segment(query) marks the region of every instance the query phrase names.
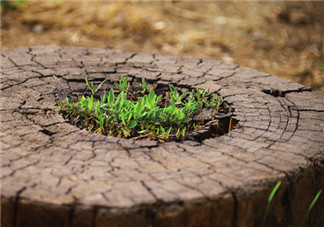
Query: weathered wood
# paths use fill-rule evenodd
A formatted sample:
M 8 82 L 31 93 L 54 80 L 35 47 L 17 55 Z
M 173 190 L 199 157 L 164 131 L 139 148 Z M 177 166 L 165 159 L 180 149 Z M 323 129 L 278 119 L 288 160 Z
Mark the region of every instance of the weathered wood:
M 214 60 L 204 60 L 192 57 L 181 57 L 141 54 L 112 50 L 76 48 L 63 48 L 55 46 L 38 46 L 29 48 L 19 48 L 1 53 L 1 216 L 2 226 L 260 226 L 264 213 L 267 199 L 276 181 L 283 180 L 282 185 L 276 195 L 269 213 L 268 226 L 286 226 L 293 221 L 289 199 L 294 203 L 296 215 L 300 222 L 318 189 L 324 189 L 324 93 L 312 92 L 302 85 L 294 83 L 250 69 Z M 240 127 L 223 136 L 204 140 L 201 144 L 193 142 L 174 142 L 158 144 L 154 141 L 137 141 L 107 137 L 82 130 L 68 123 L 55 111 L 57 98 L 62 99 L 67 95 L 74 98 L 83 93 L 86 87 L 84 80 L 86 76 L 98 83 L 108 76 L 110 84 L 126 74 L 134 78 L 146 77 L 149 81 L 162 84 L 172 83 L 181 87 L 206 88 L 225 97 L 235 110 Z M 324 200 L 322 195 L 307 220 L 307 225 L 313 224 L 324 210 Z

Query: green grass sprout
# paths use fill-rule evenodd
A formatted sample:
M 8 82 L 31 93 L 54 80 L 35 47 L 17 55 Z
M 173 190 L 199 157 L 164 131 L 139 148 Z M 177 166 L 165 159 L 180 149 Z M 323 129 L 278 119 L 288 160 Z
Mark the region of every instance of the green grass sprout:
M 118 82 L 120 83 L 115 83 L 115 87 L 120 91 L 118 92 L 126 92 L 127 94 L 129 87 L 129 83 L 126 81 L 128 81 L 128 77 L 124 78 L 121 79 L 123 80 Z
M 319 191 L 318 192 L 311 203 L 305 215 L 302 220 L 301 225 L 300 223 L 300 227 L 303 227 L 307 217 L 312 209 L 314 205 L 318 199 L 321 193 L 321 190 Z
M 111 88 L 108 92 L 104 89 L 103 94 L 99 99 L 95 95 L 107 79 L 100 83 L 96 89 L 91 81 L 89 81 L 87 76 L 84 81 L 91 92 L 91 96 L 81 96 L 78 101 L 74 101 L 67 98 L 62 102 L 58 104 L 60 111 L 76 125 L 80 127 L 84 127 L 101 134 L 118 137 L 139 139 L 142 138 L 150 138 L 163 142 L 168 141 L 171 136 L 181 140 L 186 137 L 187 132 L 195 130 L 196 126 L 202 126 L 203 122 L 197 122 L 193 120 L 193 116 L 204 109 L 211 109 L 213 114 L 216 114 L 221 106 L 228 108 L 224 103 L 224 99 L 218 96 L 211 94 L 206 90 L 195 89 L 190 92 L 185 91 L 183 92 L 178 91 L 173 85 L 169 85 L 169 91 L 158 95 L 155 90 L 156 86 L 149 88 L 143 77 L 141 82 L 142 88 L 136 91 L 129 91 L 130 85 L 128 77 L 123 78 L 118 82 L 114 83 L 115 89 Z
M 93 82 L 91 82 L 91 85 L 89 82 L 87 76 L 85 77 L 85 81 L 88 87 L 91 91 L 92 95 L 93 95 L 99 90 L 102 85 L 103 84 L 107 81 L 107 77 L 95 90 L 94 87 Z
M 267 217 L 271 202 L 274 196 L 281 184 L 281 181 L 277 182 L 277 183 L 271 193 L 268 199 L 265 211 L 265 214 L 263 220 L 262 227 L 266 227 L 266 221 Z

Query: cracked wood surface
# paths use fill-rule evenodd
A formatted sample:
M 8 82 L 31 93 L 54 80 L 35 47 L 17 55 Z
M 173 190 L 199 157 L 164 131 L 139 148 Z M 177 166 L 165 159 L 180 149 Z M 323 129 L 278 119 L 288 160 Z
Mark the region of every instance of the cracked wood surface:
M 268 196 L 277 181 L 282 179 L 283 183 L 269 212 L 268 226 L 285 226 L 294 219 L 289 211 L 288 193 L 294 203 L 297 217 L 302 217 L 317 191 L 324 188 L 324 135 L 324 93 L 314 92 L 300 84 L 294 83 L 248 68 L 213 60 L 184 57 L 142 54 L 116 50 L 73 48 L 63 48 L 56 46 L 38 46 L 10 50 L 1 53 L 1 200 L 2 226 L 260 226 Z M 150 82 L 165 84 L 171 83 L 178 87 L 208 89 L 225 97 L 235 110 L 235 116 L 240 126 L 224 136 L 207 139 L 201 143 L 191 142 L 180 142 L 159 143 L 155 141 L 137 141 L 103 136 L 80 129 L 68 123 L 55 111 L 57 98 L 61 100 L 67 96 L 75 98 L 86 90 L 84 79 L 86 75 L 97 84 L 107 77 L 109 81 L 104 88 L 128 74 L 132 79 L 144 77 Z M 323 210 L 323 195 L 306 223 L 313 223 Z

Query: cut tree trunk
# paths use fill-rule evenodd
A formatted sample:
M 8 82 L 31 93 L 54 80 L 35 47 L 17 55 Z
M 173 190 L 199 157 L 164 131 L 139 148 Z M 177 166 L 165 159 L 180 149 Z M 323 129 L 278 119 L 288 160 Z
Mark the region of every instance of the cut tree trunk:
M 251 69 L 215 60 L 158 55 L 143 54 L 105 49 L 63 48 L 55 46 L 38 46 L 9 50 L 1 53 L 1 226 L 198 226 L 261 226 L 264 217 L 267 200 L 274 186 L 279 181 L 283 181 L 271 204 L 266 221 L 267 226 L 284 226 L 301 222 L 311 202 L 318 191 L 324 188 L 324 93 L 314 92 L 300 84 L 294 83 Z M 130 76 L 133 80 L 144 77 L 151 83 L 164 85 L 173 84 L 179 88 L 201 88 L 222 95 L 231 106 L 239 125 L 227 134 L 219 137 L 206 139 L 200 143 L 191 141 L 160 143 L 148 140 L 138 141 L 103 136 L 72 125 L 57 112 L 57 100 L 62 101 L 65 97 L 76 98 L 86 92 L 85 76 L 97 84 L 107 77 L 109 81 L 102 88 L 107 88 L 124 76 Z M 324 211 L 324 196 L 321 195 L 307 218 L 304 226 L 314 225 Z

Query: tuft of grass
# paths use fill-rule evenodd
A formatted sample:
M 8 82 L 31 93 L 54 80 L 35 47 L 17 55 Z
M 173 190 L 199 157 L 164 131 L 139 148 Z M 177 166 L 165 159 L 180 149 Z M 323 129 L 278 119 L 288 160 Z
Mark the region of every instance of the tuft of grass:
M 203 121 L 197 122 L 193 122 L 193 115 L 204 109 L 211 109 L 214 114 L 218 112 L 221 106 L 225 104 L 223 98 L 212 94 L 208 92 L 195 89 L 190 92 L 179 92 L 173 85 L 169 85 L 169 91 L 162 95 L 157 95 L 154 89 L 148 87 L 144 78 L 142 78 L 142 89 L 135 91 L 129 91 L 130 84 L 127 77 L 114 84 L 116 89 L 111 88 L 108 92 L 105 90 L 103 96 L 96 100 L 94 96 L 106 80 L 104 80 L 96 89 L 86 76 L 85 81 L 88 87 L 91 92 L 91 96 L 83 96 L 76 102 L 67 98 L 62 103 L 58 103 L 59 110 L 76 125 L 104 135 L 127 138 L 131 137 L 135 139 L 148 138 L 159 140 L 162 142 L 168 141 L 171 135 L 174 135 L 177 139 L 181 140 L 185 138 L 187 132 L 195 129 L 195 127 L 203 125 Z

